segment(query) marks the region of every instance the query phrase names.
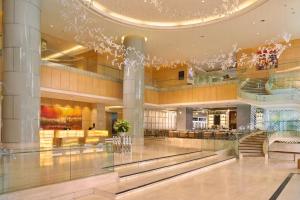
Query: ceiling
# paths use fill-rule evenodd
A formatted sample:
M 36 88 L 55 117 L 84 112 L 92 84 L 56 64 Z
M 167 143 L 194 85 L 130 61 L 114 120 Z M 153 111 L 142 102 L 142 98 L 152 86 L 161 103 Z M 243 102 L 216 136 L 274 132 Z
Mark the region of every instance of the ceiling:
M 186 60 L 192 58 L 203 59 L 212 57 L 217 54 L 230 51 L 235 43 L 242 48 L 257 46 L 267 40 L 274 39 L 286 32 L 292 34 L 293 38 L 300 38 L 300 27 L 299 23 L 300 15 L 300 0 L 267 0 L 266 2 L 255 8 L 247 12 L 222 21 L 211 24 L 184 29 L 172 30 L 161 30 L 137 27 L 112 21 L 97 14 L 90 14 L 96 21 L 98 26 L 102 28 L 105 35 L 120 38 L 125 35 L 139 35 L 147 37 L 145 50 L 147 54 L 171 60 Z M 100 1 L 111 9 L 136 18 L 143 19 L 160 21 L 171 20 L 184 20 L 191 17 L 188 13 L 195 9 L 193 5 L 197 5 L 194 0 L 177 1 L 171 0 L 159 0 L 165 4 L 165 8 L 168 4 L 174 10 L 181 10 L 181 15 L 175 16 L 171 16 L 152 10 L 147 10 L 154 6 L 144 4 L 142 8 L 137 0 L 126 1 L 122 0 L 96 0 Z M 60 38 L 68 42 L 68 45 L 74 42 L 74 33 L 65 31 L 66 23 L 62 18 L 61 13 L 67 13 L 68 11 L 64 10 L 58 0 L 42 0 L 42 32 L 54 37 Z M 209 0 L 209 6 L 210 10 L 218 0 Z M 118 4 L 115 2 L 124 2 Z
M 159 29 L 175 29 L 191 27 L 212 23 L 223 20 L 245 12 L 260 5 L 267 0 L 215 0 L 211 1 L 203 0 L 187 0 L 183 1 L 165 0 L 130 0 L 130 2 L 122 0 L 93 0 L 91 3 L 87 4 L 90 8 L 92 10 L 101 15 L 115 21 L 118 21 L 122 24 L 127 24 L 141 27 Z

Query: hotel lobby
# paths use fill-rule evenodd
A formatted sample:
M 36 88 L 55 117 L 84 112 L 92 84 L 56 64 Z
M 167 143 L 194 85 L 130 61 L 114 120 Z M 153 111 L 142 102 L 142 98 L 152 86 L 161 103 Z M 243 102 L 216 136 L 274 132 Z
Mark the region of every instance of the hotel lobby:
M 0 86 L 1 90 L 0 119 L 0 200 L 112 200 L 116 199 L 133 200 L 175 200 L 213 199 L 232 200 L 300 200 L 300 69 L 300 0 L 292 0 L 84 0 L 0 0 L 1 20 L 0 49 Z

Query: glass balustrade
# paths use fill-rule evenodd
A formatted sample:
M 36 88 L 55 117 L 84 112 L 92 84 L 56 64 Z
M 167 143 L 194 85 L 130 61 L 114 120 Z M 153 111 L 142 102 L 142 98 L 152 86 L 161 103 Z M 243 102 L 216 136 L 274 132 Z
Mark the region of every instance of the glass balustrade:
M 106 144 L 101 146 L 85 147 L 69 147 L 50 149 L 15 149 L 1 148 L 0 161 L 0 193 L 10 192 L 20 190 L 51 184 L 92 176 L 113 172 L 114 158 L 111 144 Z

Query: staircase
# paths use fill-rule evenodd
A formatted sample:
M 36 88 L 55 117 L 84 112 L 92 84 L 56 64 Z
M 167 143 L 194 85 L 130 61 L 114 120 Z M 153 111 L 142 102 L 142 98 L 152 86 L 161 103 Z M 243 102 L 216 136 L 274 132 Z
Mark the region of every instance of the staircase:
M 250 80 L 246 80 L 245 84 L 241 87 L 241 90 L 245 92 L 260 95 L 268 95 L 268 93 L 265 88 L 265 84 L 266 84 L 268 80 L 266 79 L 248 79 Z
M 137 191 L 141 189 L 158 185 L 167 181 L 173 180 L 183 176 L 188 175 L 199 172 L 204 171 L 232 162 L 236 160 L 236 158 L 232 156 L 224 156 L 218 155 L 213 152 L 206 152 L 196 151 L 198 152 L 193 152 L 165 157 L 148 160 L 144 160 L 137 162 L 128 163 L 115 166 L 115 170 L 119 175 L 119 182 L 113 185 L 109 185 L 106 187 L 102 187 L 98 189 L 102 191 L 101 193 L 111 194 L 111 196 L 106 195 L 106 198 L 113 199 L 121 197 L 129 193 Z M 90 200 L 99 198 L 96 191 L 95 194 L 81 199 L 79 200 Z
M 243 156 L 244 157 L 264 157 L 263 148 L 263 144 L 266 138 L 266 135 L 263 133 L 257 133 L 259 134 L 254 134 L 249 136 L 241 141 L 239 144 L 239 154 Z

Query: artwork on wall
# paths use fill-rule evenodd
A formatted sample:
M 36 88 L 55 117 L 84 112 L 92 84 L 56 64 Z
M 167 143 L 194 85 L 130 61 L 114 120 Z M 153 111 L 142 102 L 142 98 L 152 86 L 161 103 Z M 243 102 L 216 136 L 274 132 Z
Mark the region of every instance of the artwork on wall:
M 78 106 L 73 107 L 67 106 L 64 107 L 59 105 L 41 105 L 41 114 L 40 126 L 42 129 L 49 130 L 62 130 L 67 129 L 78 130 L 82 129 L 82 109 Z

